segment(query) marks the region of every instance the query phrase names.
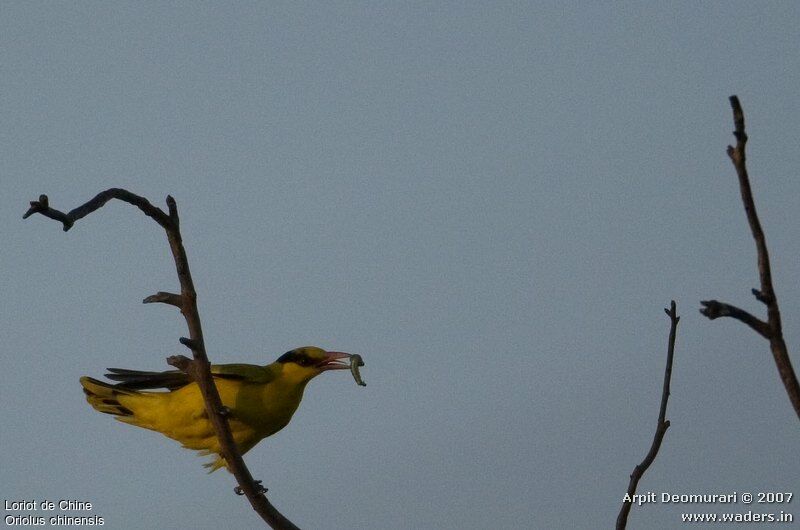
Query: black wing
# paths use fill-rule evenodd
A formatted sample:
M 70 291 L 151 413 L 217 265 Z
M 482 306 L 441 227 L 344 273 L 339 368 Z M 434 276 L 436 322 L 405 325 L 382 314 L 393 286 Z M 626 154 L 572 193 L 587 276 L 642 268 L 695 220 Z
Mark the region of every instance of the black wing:
M 115 387 L 131 390 L 158 389 L 176 390 L 191 383 L 191 378 L 183 372 L 178 370 L 159 372 L 144 371 L 116 368 L 108 368 L 109 372 L 104 376 L 113 381 L 118 381 Z M 211 371 L 214 378 L 219 378 L 245 380 L 256 383 L 267 383 L 275 376 L 265 367 L 246 364 L 227 364 L 225 365 L 211 365 Z
M 108 379 L 119 382 L 114 386 L 121 388 L 133 390 L 150 389 L 161 389 L 176 390 L 192 382 L 187 374 L 177 370 L 161 372 L 155 372 L 134 370 L 115 368 L 108 368 L 110 373 L 104 374 Z

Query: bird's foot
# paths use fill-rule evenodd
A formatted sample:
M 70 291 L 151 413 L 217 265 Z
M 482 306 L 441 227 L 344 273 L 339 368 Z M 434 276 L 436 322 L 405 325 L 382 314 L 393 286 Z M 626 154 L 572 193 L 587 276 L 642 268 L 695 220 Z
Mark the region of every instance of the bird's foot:
M 261 480 L 254 480 L 254 486 L 257 494 L 263 494 L 269 490 L 263 486 Z M 234 492 L 238 495 L 244 495 L 245 493 L 241 486 L 237 485 L 234 489 Z

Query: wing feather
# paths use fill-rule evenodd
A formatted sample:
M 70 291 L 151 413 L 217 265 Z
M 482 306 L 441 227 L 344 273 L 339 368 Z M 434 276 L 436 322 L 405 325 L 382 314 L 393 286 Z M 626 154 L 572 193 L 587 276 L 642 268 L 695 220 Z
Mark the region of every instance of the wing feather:
M 158 389 L 176 390 L 192 383 L 191 378 L 182 371 L 174 370 L 159 372 L 134 370 L 117 368 L 108 368 L 109 373 L 104 376 L 113 381 L 118 381 L 114 387 L 131 390 Z M 241 380 L 254 383 L 266 383 L 273 379 L 274 375 L 266 367 L 248 364 L 226 364 L 222 365 L 212 365 L 211 370 L 213 377 L 217 378 Z

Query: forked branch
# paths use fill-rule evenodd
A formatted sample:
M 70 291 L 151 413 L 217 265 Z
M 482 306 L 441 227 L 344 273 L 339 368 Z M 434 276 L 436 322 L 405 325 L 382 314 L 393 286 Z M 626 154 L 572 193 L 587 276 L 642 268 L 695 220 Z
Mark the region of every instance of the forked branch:
M 780 376 L 796 414 L 800 417 L 800 386 L 792 365 L 782 333 L 781 317 L 776 295 L 773 288 L 769 258 L 765 236 L 757 215 L 747 170 L 745 148 L 748 138 L 745 129 L 744 113 L 736 95 L 730 97 L 735 126 L 734 135 L 737 141 L 735 146 L 727 146 L 727 152 L 737 173 L 741 195 L 749 225 L 756 245 L 758 267 L 760 279 L 760 289 L 752 289 L 753 296 L 767 306 L 767 321 L 765 322 L 737 307 L 714 300 L 700 301 L 704 307 L 699 311 L 711 320 L 721 317 L 731 317 L 746 324 L 768 340 Z
M 661 446 L 665 434 L 671 423 L 666 418 L 666 412 L 670 391 L 670 387 L 677 327 L 680 318 L 677 314 L 675 301 L 671 301 L 670 309 L 663 309 L 670 318 L 671 323 L 668 344 L 668 349 L 666 366 L 663 384 L 661 402 L 656 431 L 649 451 L 642 462 L 636 466 L 630 476 L 629 486 L 617 519 L 616 530 L 622 530 L 626 528 L 628 516 L 630 511 L 639 481 L 645 472 L 654 461 Z
M 173 256 L 181 288 L 180 294 L 159 292 L 144 299 L 144 303 L 160 302 L 179 307 L 186 321 L 189 332 L 189 338 L 181 338 L 180 342 L 192 350 L 193 356 L 191 360 L 183 356 L 169 357 L 168 363 L 185 372 L 198 384 L 204 399 L 206 410 L 220 442 L 221 455 L 238 482 L 237 493 L 246 495 L 253 508 L 273 529 L 297 529 L 295 525 L 281 514 L 268 500 L 264 494 L 266 490 L 250 474 L 233 439 L 226 416 L 226 410 L 222 403 L 210 372 L 210 365 L 204 346 L 202 329 L 196 302 L 197 298 L 179 228 L 180 224 L 175 200 L 169 195 L 166 200 L 168 213 L 153 205 L 146 199 L 121 188 L 113 188 L 102 192 L 86 203 L 66 213 L 50 208 L 47 195 L 41 195 L 38 201 L 31 201 L 29 210 L 24 214 L 23 219 L 37 213 L 62 223 L 64 231 L 68 231 L 76 221 L 100 208 L 111 199 L 117 199 L 136 206 L 165 229 Z

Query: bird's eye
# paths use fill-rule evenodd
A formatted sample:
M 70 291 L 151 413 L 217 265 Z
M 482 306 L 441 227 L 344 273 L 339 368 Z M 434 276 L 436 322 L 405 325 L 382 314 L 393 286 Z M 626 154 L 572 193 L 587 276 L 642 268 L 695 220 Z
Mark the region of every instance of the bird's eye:
M 307 356 L 301 356 L 297 361 L 299 365 L 306 367 L 306 366 L 310 366 L 313 364 L 313 360 Z

